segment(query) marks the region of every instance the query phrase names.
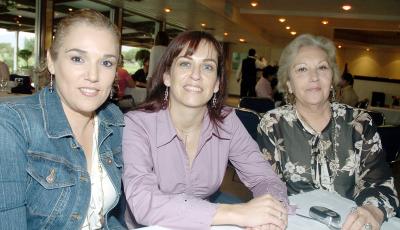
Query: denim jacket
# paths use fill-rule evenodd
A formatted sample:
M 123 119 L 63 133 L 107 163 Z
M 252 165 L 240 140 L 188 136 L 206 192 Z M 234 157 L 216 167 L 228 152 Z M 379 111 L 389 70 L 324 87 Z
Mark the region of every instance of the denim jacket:
M 87 170 L 85 154 L 73 134 L 62 107 L 60 99 L 55 90 L 52 94 L 47 88 L 34 95 L 15 101 L 0 104 L 0 229 L 80 229 L 87 214 L 91 193 L 91 186 L 90 177 Z M 99 156 L 119 196 L 121 195 L 121 177 L 122 169 L 121 140 L 123 121 L 122 114 L 116 106 L 106 103 L 96 112 L 99 119 Z M 117 229 L 122 228 L 114 216 L 110 216 L 110 210 L 103 210 L 106 212 L 105 229 Z M 116 200 L 113 207 L 117 206 L 118 200 Z

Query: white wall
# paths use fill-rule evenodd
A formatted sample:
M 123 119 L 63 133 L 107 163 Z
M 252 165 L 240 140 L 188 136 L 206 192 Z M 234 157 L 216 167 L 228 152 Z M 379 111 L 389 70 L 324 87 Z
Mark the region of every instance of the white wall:
M 371 101 L 372 93 L 373 91 L 381 92 L 385 93 L 385 104 L 390 105 L 392 104 L 392 96 L 400 96 L 400 83 L 381 82 L 375 81 L 363 80 L 355 79 L 353 87 L 360 100 L 367 98 Z

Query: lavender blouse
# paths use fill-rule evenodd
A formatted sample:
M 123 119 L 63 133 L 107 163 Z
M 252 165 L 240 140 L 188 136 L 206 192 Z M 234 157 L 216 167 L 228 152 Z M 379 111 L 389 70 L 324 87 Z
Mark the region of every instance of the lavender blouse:
M 209 229 L 218 204 L 211 203 L 206 199 L 219 188 L 223 179 L 229 159 L 232 162 L 241 181 L 252 191 L 254 196 L 259 196 L 268 193 L 287 204 L 288 203 L 286 187 L 277 176 L 263 157 L 256 142 L 250 136 L 234 112 L 229 112 L 218 130 L 210 122 L 208 114 L 204 116 L 197 156 L 194 159 L 190 169 L 188 158 L 182 141 L 178 138 L 177 133 L 172 123 L 168 110 L 161 110 L 157 112 L 148 113 L 141 111 L 133 111 L 125 114 L 125 126 L 123 134 L 123 156 L 124 162 L 123 183 L 128 204 L 138 223 L 145 225 L 158 225 L 173 229 Z

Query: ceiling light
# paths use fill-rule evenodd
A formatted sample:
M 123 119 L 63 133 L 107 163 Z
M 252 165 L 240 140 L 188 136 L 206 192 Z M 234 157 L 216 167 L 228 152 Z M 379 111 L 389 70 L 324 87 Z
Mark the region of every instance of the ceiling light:
M 279 20 L 278 18 L 279 22 L 283 23 L 284 22 L 287 20 L 284 18 L 279 18 Z
M 347 11 L 351 9 L 352 7 L 352 6 L 348 4 L 344 4 L 342 7 L 343 10 Z
M 254 1 L 250 3 L 252 7 L 256 7 L 258 4 L 258 3 Z
M 371 50 L 368 48 L 366 48 L 366 51 L 369 52 Z
M 322 20 L 321 23 L 325 25 L 327 25 L 329 22 L 326 20 Z
M 202 28 L 203 27 L 206 27 L 206 24 L 205 23 L 201 23 Z
M 285 30 L 290 30 L 291 27 L 289 26 L 284 27 L 287 29 Z
M 224 36 L 228 36 L 228 33 L 226 32 L 224 32 Z
M 291 31 L 290 34 L 294 36 L 295 35 L 298 33 L 295 31 Z
M 240 38 L 239 41 L 243 43 L 246 41 L 244 38 Z
M 339 50 L 341 48 L 343 47 L 340 45 L 338 45 Z
M 22 15 L 18 15 L 19 18 L 22 18 Z
M 74 10 L 71 8 L 69 8 L 68 11 L 72 12 Z
M 164 10 L 166 13 L 170 13 L 171 11 L 171 9 L 169 8 L 165 8 Z

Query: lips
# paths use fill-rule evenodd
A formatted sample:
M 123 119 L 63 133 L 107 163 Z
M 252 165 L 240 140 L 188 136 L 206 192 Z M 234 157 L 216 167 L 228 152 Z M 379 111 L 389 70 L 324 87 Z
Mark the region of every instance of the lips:
M 96 96 L 98 93 L 100 91 L 95 88 L 91 88 L 83 87 L 78 89 L 80 90 L 80 91 L 83 95 L 91 97 Z
M 197 86 L 189 85 L 185 85 L 184 88 L 186 91 L 193 92 L 197 92 L 195 93 L 199 92 L 202 92 L 202 88 L 201 88 Z

